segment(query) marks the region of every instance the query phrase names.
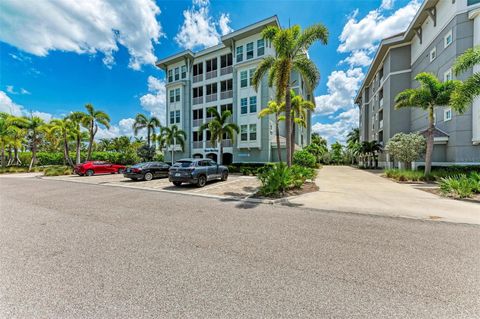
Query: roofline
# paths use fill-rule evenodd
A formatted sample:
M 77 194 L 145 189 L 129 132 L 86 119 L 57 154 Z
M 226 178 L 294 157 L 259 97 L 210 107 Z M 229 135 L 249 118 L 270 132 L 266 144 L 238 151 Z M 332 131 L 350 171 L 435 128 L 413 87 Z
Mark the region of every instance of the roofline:
M 274 22 L 280 27 L 280 25 L 277 14 L 269 17 L 254 23 L 246 26 L 242 28 L 227 34 L 221 37 L 222 42 L 229 39 L 248 31 L 257 27 Z

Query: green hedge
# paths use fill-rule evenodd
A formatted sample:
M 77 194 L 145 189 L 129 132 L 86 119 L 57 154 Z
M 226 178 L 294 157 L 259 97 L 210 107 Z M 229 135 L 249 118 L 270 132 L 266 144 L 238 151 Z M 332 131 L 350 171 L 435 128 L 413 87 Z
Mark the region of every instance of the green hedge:
M 93 152 L 91 160 L 107 161 L 118 164 L 129 165 L 134 164 L 140 161 L 140 159 L 136 153 L 137 152 L 131 151 L 133 152 L 118 153 L 120 152 Z M 65 165 L 63 153 L 38 152 L 37 155 L 38 163 L 36 164 L 40 166 L 51 165 Z M 31 160 L 31 152 L 23 152 L 19 153 L 19 157 L 22 162 L 22 166 L 28 166 Z M 86 159 L 86 152 L 81 152 L 81 162 L 84 162 Z M 70 153 L 71 158 L 75 163 L 75 153 Z

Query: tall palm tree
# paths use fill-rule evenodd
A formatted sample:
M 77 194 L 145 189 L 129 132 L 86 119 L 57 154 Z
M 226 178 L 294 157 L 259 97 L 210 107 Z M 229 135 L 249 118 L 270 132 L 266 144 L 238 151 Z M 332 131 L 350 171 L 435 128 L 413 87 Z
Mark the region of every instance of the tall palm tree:
M 87 111 L 81 120 L 84 127 L 88 129 L 89 135 L 89 140 L 87 156 L 87 161 L 90 160 L 94 142 L 94 138 L 98 130 L 98 126 L 101 125 L 107 128 L 110 128 L 110 118 L 107 113 L 99 110 L 95 110 L 94 106 L 91 104 L 86 104 L 85 107 Z
M 139 113 L 135 116 L 135 121 L 133 125 L 134 134 L 135 136 L 138 134 L 139 130 L 146 129 L 147 131 L 147 144 L 150 149 L 151 143 L 151 138 L 152 134 L 155 135 L 155 131 L 157 127 L 160 127 L 160 121 L 157 117 L 153 116 L 149 118 L 148 119 L 146 115 Z
M 72 167 L 74 166 L 73 162 L 70 157 L 69 152 L 69 140 L 74 136 L 74 132 L 71 131 L 74 127 L 74 123 L 67 117 L 63 119 L 54 119 L 50 122 L 52 130 L 59 133 L 62 138 L 64 157 L 67 164 Z
M 8 136 L 7 140 L 9 148 L 9 157 L 8 161 L 7 166 L 12 165 L 21 165 L 21 161 L 19 155 L 19 149 L 23 146 L 24 142 L 27 132 L 25 128 L 26 124 L 25 120 L 20 117 L 10 116 L 10 115 L 6 118 L 7 132 Z M 13 148 L 13 156 L 10 154 Z
M 302 31 L 299 25 L 295 25 L 286 29 L 275 26 L 268 26 L 262 32 L 262 37 L 273 44 L 276 52 L 276 57 L 270 56 L 266 57 L 261 61 L 254 74 L 253 79 L 253 83 L 256 90 L 257 90 L 262 78 L 268 73 L 268 82 L 269 86 L 275 85 L 276 89 L 276 102 L 285 101 L 285 111 L 287 150 L 287 165 L 291 166 L 293 151 L 291 145 L 291 94 L 290 90 L 291 86 L 291 75 L 292 71 L 296 71 L 303 79 L 308 89 L 313 91 L 319 80 L 320 74 L 315 64 L 308 58 L 306 53 L 309 48 L 314 42 L 319 41 L 323 44 L 327 44 L 328 40 L 328 31 L 326 27 L 321 24 L 315 24 Z
M 0 115 L 0 134 L 1 162 L 1 167 L 5 167 L 6 166 L 5 155 L 5 150 L 7 142 L 8 142 L 9 134 L 7 119 L 10 116 L 6 113 L 1 112 Z
M 362 142 L 359 152 L 369 159 L 369 167 L 372 167 L 377 168 L 378 164 L 377 159 L 378 152 L 379 153 L 383 151 L 383 147 L 378 141 L 374 140 L 372 141 L 366 141 Z M 372 165 L 374 161 L 375 165 Z
M 84 120 L 83 119 L 87 116 L 86 113 L 79 111 L 74 111 L 76 112 L 71 112 L 68 116 L 68 117 L 72 122 L 72 134 L 74 134 L 75 143 L 76 149 L 76 157 L 75 162 L 77 165 L 80 164 L 81 160 L 81 149 L 82 141 L 84 140 L 85 136 L 84 132 L 82 132 L 81 124 L 82 124 Z
M 32 168 L 37 162 L 37 153 L 38 147 L 42 141 L 44 132 L 46 128 L 45 123 L 40 117 L 33 116 L 31 117 L 27 117 L 17 118 L 13 119 L 12 124 L 18 127 L 26 129 L 27 133 L 27 137 L 32 154 L 31 161 L 29 165 L 29 172 Z
M 172 157 L 172 166 L 174 162 L 174 154 L 176 147 L 177 143 L 179 144 L 183 152 L 185 145 L 185 143 L 187 135 L 184 130 L 179 129 L 176 125 L 172 125 L 169 127 L 161 127 L 161 135 L 163 135 L 165 140 L 166 145 L 170 146 L 171 147 Z
M 305 101 L 301 95 L 297 95 L 292 89 L 291 94 L 292 99 L 291 104 L 291 110 L 292 114 L 291 115 L 292 121 L 291 125 L 292 129 L 291 138 L 291 151 L 294 152 L 295 146 L 295 125 L 297 124 L 301 129 L 307 127 L 308 113 L 315 110 L 315 105 L 310 101 L 306 100 Z
M 459 81 L 452 81 L 440 82 L 436 76 L 430 73 L 423 72 L 416 75 L 415 80 L 420 83 L 420 87 L 413 89 L 408 89 L 398 94 L 395 98 L 395 108 L 412 107 L 417 107 L 427 111 L 428 115 L 427 144 L 425 159 L 425 176 L 431 172 L 431 165 L 434 141 L 434 131 L 435 127 L 434 114 L 436 107 L 449 104 L 452 93 L 459 84 Z M 463 109 L 455 109 L 459 112 L 463 112 Z
M 352 156 L 352 164 L 354 164 L 357 156 L 358 156 L 361 150 L 360 137 L 360 132 L 359 128 L 353 128 L 347 135 L 347 141 L 346 139 L 347 144 L 347 148 L 350 152 Z
M 208 129 L 210 132 L 211 136 L 210 140 L 213 146 L 215 144 L 219 145 L 220 154 L 219 163 L 222 164 L 223 160 L 223 137 L 225 136 L 233 141 L 234 141 L 235 135 L 239 133 L 239 128 L 237 124 L 228 122 L 229 118 L 233 115 L 230 111 L 226 110 L 220 114 L 216 108 L 212 107 L 206 111 L 211 114 L 209 115 L 213 115 L 213 119 L 209 123 L 205 123 L 200 126 L 199 131 L 201 132 Z
M 480 72 L 475 72 L 460 85 L 455 90 L 452 95 L 450 103 L 453 108 L 457 110 L 464 111 L 468 105 L 470 105 L 476 97 L 480 96 Z M 453 68 L 455 75 L 458 76 L 474 66 L 480 64 L 480 46 L 474 48 L 470 48 L 457 58 Z
M 284 109 L 284 104 L 281 104 L 276 102 L 272 100 L 268 102 L 268 106 L 260 111 L 258 117 L 261 118 L 268 116 L 272 114 L 275 116 L 275 128 L 278 157 L 279 162 L 282 162 L 281 149 L 280 139 L 279 122 L 283 120 L 285 120 L 285 116 L 281 115 L 283 113 Z

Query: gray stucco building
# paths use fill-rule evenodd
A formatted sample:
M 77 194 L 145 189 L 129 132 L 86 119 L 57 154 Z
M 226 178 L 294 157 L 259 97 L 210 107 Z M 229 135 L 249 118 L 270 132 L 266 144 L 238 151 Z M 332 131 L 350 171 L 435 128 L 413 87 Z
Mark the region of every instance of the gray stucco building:
M 396 110 L 394 106 L 395 96 L 404 89 L 417 87 L 418 83 L 413 79 L 417 74 L 423 72 L 431 72 L 441 80 L 453 79 L 452 66 L 456 58 L 469 48 L 480 45 L 480 0 L 425 0 L 411 23 L 405 32 L 383 40 L 380 45 L 355 101 L 360 109 L 360 141 L 369 141 L 376 140 L 385 145 L 392 136 L 400 132 L 421 132 L 427 129 L 428 123 L 427 113 L 419 108 L 408 108 Z M 476 99 L 464 114 L 458 114 L 447 106 L 438 108 L 435 115 L 435 130 L 433 166 L 454 165 L 480 164 L 480 99 Z M 386 152 L 379 159 L 380 166 L 389 167 L 395 164 Z M 472 69 L 457 78 L 463 80 L 472 74 Z M 413 166 L 425 165 L 421 160 Z
M 179 146 L 175 148 L 175 158 L 188 157 L 202 158 L 208 157 L 218 161 L 219 145 L 211 145 L 209 131 L 199 132 L 199 126 L 212 120 L 206 110 L 214 106 L 219 112 L 230 110 L 233 114 L 232 119 L 241 130 L 235 140 L 223 139 L 224 153 L 222 162 L 226 164 L 234 162 L 266 162 L 277 161 L 274 116 L 258 117 L 259 110 L 267 106 L 268 100 L 274 100 L 276 88 L 268 87 L 266 77 L 256 92 L 251 81 L 257 65 L 268 55 L 275 56 L 275 50 L 269 41 L 262 39 L 261 32 L 265 27 L 271 25 L 280 26 L 277 16 L 273 16 L 223 36 L 220 44 L 195 53 L 189 50 L 178 53 L 157 62 L 157 66 L 166 72 L 167 125 L 176 125 L 187 133 L 186 145 L 182 152 Z M 301 147 L 310 143 L 311 114 L 308 114 L 306 129 L 296 127 L 296 144 Z M 292 88 L 306 99 L 311 99 L 311 94 L 298 74 L 294 73 L 292 77 Z M 285 130 L 283 122 L 281 128 L 282 150 L 285 154 Z M 172 150 L 167 148 L 166 159 L 170 160 Z

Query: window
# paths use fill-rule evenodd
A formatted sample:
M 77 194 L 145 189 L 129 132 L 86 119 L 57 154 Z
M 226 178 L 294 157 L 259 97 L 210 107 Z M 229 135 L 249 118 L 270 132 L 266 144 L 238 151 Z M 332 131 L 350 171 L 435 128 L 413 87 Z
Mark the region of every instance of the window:
M 193 96 L 194 98 L 198 97 L 202 97 L 203 95 L 203 87 L 200 86 L 200 87 L 193 88 Z
M 174 111 L 170 111 L 170 124 L 174 124 L 175 122 L 175 113 Z
M 206 95 L 209 96 L 207 95 L 217 94 L 217 83 L 212 83 L 207 85 L 206 86 Z
M 222 81 L 220 82 L 221 86 L 221 92 L 231 91 L 233 86 L 233 82 L 232 79 L 230 79 L 228 80 Z
M 179 68 L 177 68 L 179 67 L 175 68 L 175 81 L 178 81 L 179 79 Z
M 224 68 L 232 65 L 232 55 L 230 52 L 229 54 L 223 55 L 222 55 L 220 59 L 221 61 L 221 68 Z
M 181 78 L 184 79 L 186 78 L 186 65 L 183 65 L 181 68 Z
M 178 89 L 175 89 L 175 101 L 178 102 L 180 101 L 180 88 L 176 88 Z
M 240 76 L 240 87 L 243 88 L 247 87 L 248 85 L 248 78 L 247 71 L 241 71 Z
M 430 62 L 432 62 L 436 57 L 436 47 L 434 47 L 430 52 Z
M 203 63 L 200 63 L 193 65 L 193 76 L 195 76 L 203 74 Z
M 174 101 L 174 90 L 170 90 L 169 93 L 169 99 L 170 103 L 173 103 Z
M 243 61 L 243 46 L 240 46 L 236 48 L 236 62 L 238 63 Z
M 261 39 L 257 40 L 257 56 L 260 56 L 264 54 L 265 50 L 265 44 L 264 39 Z
M 252 59 L 254 56 L 254 44 L 255 43 L 251 42 L 246 45 L 246 57 L 247 61 L 248 59 Z
M 176 110 L 178 111 L 175 111 L 175 121 L 176 123 L 180 123 L 180 110 Z
M 247 102 L 247 98 L 242 98 L 241 101 L 241 114 L 247 114 L 248 112 Z
M 248 139 L 248 126 L 246 125 L 241 125 L 240 127 L 241 141 L 247 141 Z
M 451 44 L 453 40 L 452 33 L 451 29 L 445 36 L 444 39 L 444 46 L 445 48 Z
M 173 70 L 168 70 L 168 82 L 172 82 L 173 80 Z
M 249 82 L 250 86 L 253 86 L 253 76 L 255 72 L 255 69 L 250 69 L 249 72 Z
M 193 134 L 193 141 L 195 142 L 199 142 L 203 141 L 203 132 L 201 131 L 194 131 Z
M 250 124 L 249 127 L 249 135 L 250 135 L 249 137 L 250 141 L 255 141 L 257 138 L 257 125 L 255 124 Z
M 196 120 L 203 119 L 203 109 L 196 109 L 198 110 L 193 110 L 193 120 Z
M 448 81 L 452 80 L 452 70 L 450 69 L 448 70 L 444 73 L 444 80 L 445 82 Z
M 214 59 L 208 60 L 206 62 L 206 72 L 216 71 L 217 69 L 217 58 L 212 58 Z
M 250 96 L 250 102 L 249 100 L 250 104 L 249 105 L 250 109 L 250 113 L 256 113 L 257 109 L 257 98 L 256 96 L 252 96 L 251 98 Z
M 230 112 L 233 116 L 233 106 L 230 102 L 230 104 L 221 105 L 220 108 L 220 112 L 222 113 L 226 111 L 230 111 Z
M 444 110 L 444 121 L 448 121 L 452 119 L 452 112 L 451 108 L 448 108 Z

